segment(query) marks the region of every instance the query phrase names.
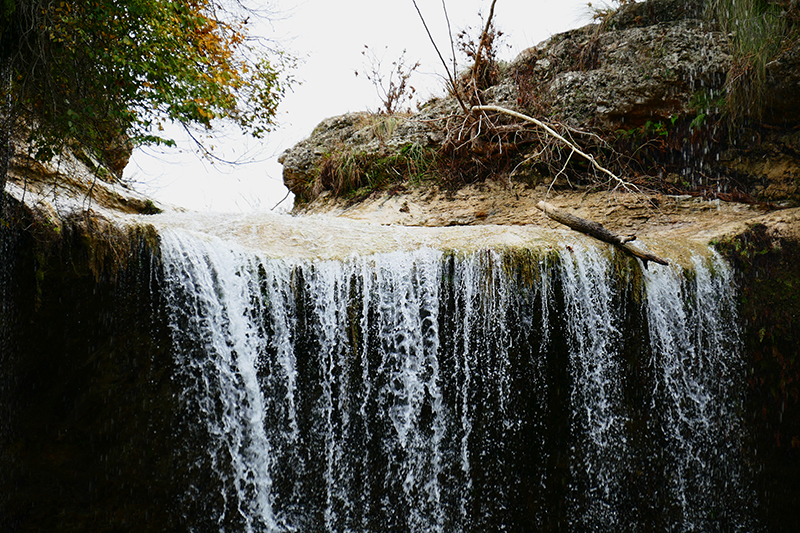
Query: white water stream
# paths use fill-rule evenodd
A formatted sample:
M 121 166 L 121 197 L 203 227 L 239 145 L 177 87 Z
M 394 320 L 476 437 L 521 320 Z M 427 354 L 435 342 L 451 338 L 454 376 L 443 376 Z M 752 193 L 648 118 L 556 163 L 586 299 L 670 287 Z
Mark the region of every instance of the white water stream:
M 687 278 L 682 268 L 654 265 L 642 272 L 641 285 L 620 278 L 607 249 L 585 240 L 542 230 L 486 228 L 478 239 L 474 229 L 441 230 L 380 228 L 341 222 L 305 234 L 305 224 L 284 223 L 266 229 L 243 219 L 230 226 L 172 221 L 160 230 L 166 302 L 185 406 L 204 442 L 196 471 L 217 480 L 213 487 L 190 486 L 191 498 L 206 498 L 220 531 L 386 531 L 442 532 L 547 528 L 564 505 L 567 522 L 555 529 L 574 531 L 648 531 L 656 524 L 665 531 L 747 530 L 753 526 L 745 502 L 749 483 L 738 457 L 742 448 L 736 391 L 741 379 L 730 271 L 710 252 L 694 254 Z M 634 386 L 647 404 L 633 406 L 628 397 Z M 632 479 L 645 487 L 656 487 L 657 495 L 635 492 Z M 633 383 L 632 366 L 643 376 L 641 386 Z M 559 408 L 566 414 L 566 431 L 560 431 Z M 631 333 L 625 325 L 637 320 L 643 325 Z

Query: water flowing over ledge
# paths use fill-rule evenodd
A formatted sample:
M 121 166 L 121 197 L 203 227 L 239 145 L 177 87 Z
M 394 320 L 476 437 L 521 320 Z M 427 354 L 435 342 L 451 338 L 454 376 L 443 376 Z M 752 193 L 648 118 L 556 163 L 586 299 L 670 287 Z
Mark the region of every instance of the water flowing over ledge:
M 249 251 L 269 257 L 287 257 L 307 259 L 345 259 L 354 255 L 366 255 L 417 250 L 421 248 L 467 252 L 491 249 L 511 249 L 556 250 L 561 242 L 596 242 L 576 232 L 564 229 L 551 229 L 538 225 L 492 225 L 433 227 L 382 225 L 344 218 L 319 215 L 294 217 L 263 212 L 238 215 L 206 213 L 174 213 L 123 219 L 129 222 L 150 224 L 159 229 L 183 229 L 202 239 L 216 238 Z M 685 268 L 692 268 L 692 255 L 708 255 L 707 239 L 673 235 L 662 239 L 647 237 L 633 244 L 664 255 Z
M 572 234 L 525 228 L 384 228 L 338 221 L 312 225 L 284 219 L 267 226 L 244 217 L 227 224 L 195 218 L 174 220 L 160 231 L 165 305 L 189 446 L 195 450 L 186 480 L 198 480 L 186 491 L 184 520 L 191 528 L 213 531 L 638 531 L 758 531 L 751 475 L 743 459 L 746 444 L 741 422 L 743 373 L 730 270 L 708 249 L 688 254 L 688 265 L 642 269 L 637 262 Z

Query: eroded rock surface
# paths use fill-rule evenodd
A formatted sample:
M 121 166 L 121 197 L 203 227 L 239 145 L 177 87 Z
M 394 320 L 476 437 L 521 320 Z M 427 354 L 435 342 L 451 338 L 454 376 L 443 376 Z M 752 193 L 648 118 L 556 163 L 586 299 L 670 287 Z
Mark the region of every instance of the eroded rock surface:
M 117 214 L 154 214 L 163 210 L 159 204 L 118 179 L 117 170 L 108 168 L 81 150 L 68 150 L 47 162 L 38 161 L 30 156 L 22 144 L 16 143 L 7 178 L 6 192 L 20 202 L 28 205 L 56 223 L 74 213 L 91 211 L 106 216 Z M 119 159 L 118 164 L 123 166 L 123 161 Z
M 554 111 L 579 127 L 595 126 L 603 130 L 634 127 L 649 121 L 665 120 L 695 112 L 692 102 L 693 95 L 702 89 L 721 90 L 730 62 L 726 38 L 701 21 L 692 19 L 648 26 L 605 31 L 591 26 L 556 36 L 542 45 L 526 51 L 513 65 L 519 76 L 527 76 L 532 80 L 530 90 L 550 104 Z
M 303 214 L 326 214 L 384 225 L 420 226 L 431 227 L 473 225 L 536 225 L 553 228 L 563 227 L 544 216 L 535 205 L 542 199 L 577 216 L 595 221 L 618 233 L 657 238 L 661 240 L 688 239 L 707 243 L 727 236 L 741 233 L 754 224 L 764 224 L 775 229 L 776 238 L 786 238 L 800 241 L 800 208 L 772 210 L 765 207 L 685 195 L 666 195 L 624 192 L 593 192 L 566 190 L 550 190 L 545 186 L 530 187 L 491 182 L 463 187 L 454 191 L 434 187 L 418 188 L 392 193 L 380 192 L 352 205 L 326 194 L 303 210 Z

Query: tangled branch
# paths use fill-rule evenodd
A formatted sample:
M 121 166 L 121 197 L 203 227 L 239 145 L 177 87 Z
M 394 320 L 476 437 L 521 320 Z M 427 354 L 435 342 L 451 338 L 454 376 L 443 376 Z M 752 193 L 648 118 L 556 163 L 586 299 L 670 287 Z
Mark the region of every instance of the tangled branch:
M 534 124 L 543 130 L 549 135 L 555 138 L 564 144 L 571 150 L 571 154 L 575 153 L 587 160 L 595 169 L 607 175 L 612 181 L 616 182 L 617 186 L 629 191 L 639 191 L 638 187 L 624 180 L 606 168 L 599 164 L 594 156 L 583 151 L 578 146 L 561 135 L 545 123 L 535 118 L 503 107 L 492 105 L 481 105 L 472 107 L 472 112 L 495 112 L 507 115 Z

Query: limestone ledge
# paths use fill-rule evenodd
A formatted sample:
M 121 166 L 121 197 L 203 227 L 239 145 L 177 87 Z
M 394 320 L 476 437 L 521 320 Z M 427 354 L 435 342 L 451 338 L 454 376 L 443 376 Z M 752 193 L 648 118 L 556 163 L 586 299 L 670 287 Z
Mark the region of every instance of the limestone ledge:
M 689 239 L 708 243 L 726 236 L 739 234 L 755 224 L 766 224 L 777 238 L 800 240 L 800 208 L 774 209 L 764 206 L 704 199 L 687 195 L 674 196 L 633 192 L 588 192 L 577 190 L 550 190 L 544 185 L 535 187 L 497 182 L 485 182 L 451 190 L 434 187 L 411 188 L 394 193 L 382 191 L 354 203 L 325 194 L 301 210 L 298 215 L 325 214 L 383 225 L 439 227 L 473 225 L 537 225 L 549 228 L 563 227 L 544 216 L 536 207 L 537 202 L 544 200 L 577 216 L 596 221 L 617 233 L 668 239 Z

